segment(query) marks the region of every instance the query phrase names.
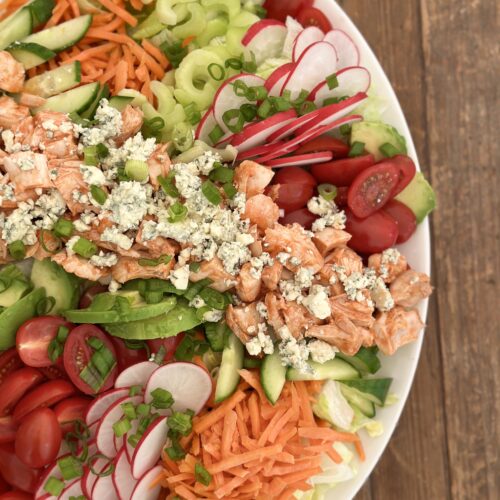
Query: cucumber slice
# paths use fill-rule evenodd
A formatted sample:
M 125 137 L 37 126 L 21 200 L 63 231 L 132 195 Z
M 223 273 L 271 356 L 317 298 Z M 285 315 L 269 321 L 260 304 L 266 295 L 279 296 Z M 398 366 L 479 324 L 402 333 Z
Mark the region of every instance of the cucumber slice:
M 55 69 L 34 77 L 26 81 L 24 88 L 26 92 L 46 98 L 54 96 L 77 86 L 81 80 L 81 66 L 79 60 L 75 62 L 61 66 Z
M 24 38 L 32 32 L 33 26 L 32 16 L 29 9 L 21 8 L 21 9 L 12 14 L 0 23 L 0 50 L 4 49 L 17 40 Z
M 29 9 L 31 13 L 33 22 L 33 29 L 43 24 L 49 20 L 52 15 L 53 10 L 55 6 L 55 0 L 35 0 L 24 7 Z
M 252 369 L 261 367 L 262 363 L 261 359 L 245 357 L 243 361 L 243 368 L 248 369 Z
M 90 0 L 77 0 L 77 2 L 80 8 L 81 12 L 93 14 L 98 14 L 104 12 L 102 5 L 98 4 L 96 1 Z
M 376 412 L 374 403 L 366 398 L 361 394 L 357 391 L 348 386 L 343 383 L 340 383 L 340 389 L 343 395 L 349 403 L 350 405 L 355 407 L 363 413 L 366 417 L 373 418 Z
M 122 96 L 118 95 L 110 98 L 109 103 L 110 106 L 116 109 L 120 112 L 124 110 L 126 106 L 130 104 L 134 101 L 134 97 L 128 96 Z
M 223 352 L 226 343 L 226 339 L 230 331 L 225 322 L 223 321 L 217 323 L 205 323 L 205 335 L 208 342 L 212 351 L 217 352 Z
M 261 370 L 261 384 L 268 400 L 274 405 L 278 400 L 286 381 L 287 368 L 282 365 L 281 358 L 278 350 L 276 349 L 272 355 L 266 355 L 262 363 Z
M 81 116 L 86 119 L 92 120 L 99 105 L 100 101 L 104 98 L 108 98 L 110 93 L 109 90 L 109 86 L 106 84 L 104 84 L 98 93 L 93 101 L 84 111 Z
M 78 113 L 88 108 L 94 101 L 99 90 L 99 83 L 91 83 L 75 88 L 55 96 L 48 98 L 44 104 L 35 110 L 35 113 L 44 110 L 50 110 L 65 113 L 77 112 Z
M 374 374 L 380 369 L 381 365 L 379 358 L 378 358 L 376 350 L 372 348 L 361 347 L 361 348 L 355 356 L 347 356 L 340 352 L 336 354 L 336 356 L 346 361 L 353 366 L 362 373 L 366 374 L 367 373 Z
M 288 368 L 286 375 L 287 380 L 295 380 L 299 381 L 304 380 L 324 380 L 328 379 L 339 380 L 348 380 L 360 378 L 360 373 L 350 364 L 337 357 L 322 364 L 310 361 L 309 364 L 313 370 L 312 372 L 302 372 L 294 368 Z
M 135 28 L 131 32 L 132 37 L 136 40 L 141 40 L 145 38 L 150 38 L 156 35 L 164 29 L 167 26 L 160 22 L 158 18 L 157 12 L 155 10 Z
M 14 279 L 10 285 L 7 289 L 0 293 L 0 306 L 5 308 L 9 307 L 17 302 L 29 291 L 31 287 L 29 283 L 22 280 Z
M 244 349 L 243 345 L 234 334 L 229 336 L 227 344 L 223 352 L 215 393 L 215 402 L 218 403 L 226 399 L 233 394 L 237 387 L 240 379 L 239 371 L 243 365 Z
M 389 390 L 390 386 L 392 382 L 392 378 L 381 378 L 379 379 L 367 379 L 346 381 L 343 383 L 354 391 L 355 391 L 361 396 L 369 400 L 379 406 L 384 406 Z
M 92 16 L 87 14 L 68 21 L 58 25 L 28 36 L 21 41 L 25 43 L 35 43 L 54 51 L 59 52 L 71 47 L 84 37 L 90 27 L 92 20 Z
M 25 70 L 27 70 L 37 66 L 56 56 L 55 52 L 43 46 L 36 43 L 28 43 L 20 42 L 12 45 L 7 49 L 17 61 L 23 64 Z

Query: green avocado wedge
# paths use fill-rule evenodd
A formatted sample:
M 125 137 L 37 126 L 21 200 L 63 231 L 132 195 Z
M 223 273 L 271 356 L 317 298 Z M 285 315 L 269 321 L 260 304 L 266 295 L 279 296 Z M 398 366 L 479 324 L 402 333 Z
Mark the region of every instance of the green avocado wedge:
M 197 317 L 196 313 L 196 309 L 189 307 L 187 301 L 180 299 L 175 306 L 168 313 L 146 320 L 105 324 L 103 326 L 107 332 L 114 336 L 125 339 L 146 340 L 150 339 L 165 338 L 174 336 L 181 332 L 189 330 L 201 324 L 202 320 Z
M 0 351 L 5 350 L 15 345 L 16 333 L 19 327 L 27 320 L 33 318 L 36 314 L 36 307 L 39 302 L 47 296 L 44 288 L 39 288 L 30 292 L 13 305 L 4 309 L 0 315 Z

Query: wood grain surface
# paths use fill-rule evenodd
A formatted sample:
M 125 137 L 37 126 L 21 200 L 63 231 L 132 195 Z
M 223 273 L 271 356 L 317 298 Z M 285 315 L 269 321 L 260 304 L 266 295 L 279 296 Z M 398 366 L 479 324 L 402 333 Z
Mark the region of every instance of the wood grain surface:
M 432 218 L 433 246 L 433 282 L 435 290 L 431 305 L 423 350 L 414 385 L 399 425 L 381 461 L 358 496 L 357 500 L 477 500 L 497 499 L 500 495 L 500 349 L 500 119 L 500 103 L 498 92 L 500 77 L 499 1 L 494 0 L 339 0 L 341 4 L 366 37 L 394 85 L 413 134 L 422 167 L 437 191 L 439 207 Z

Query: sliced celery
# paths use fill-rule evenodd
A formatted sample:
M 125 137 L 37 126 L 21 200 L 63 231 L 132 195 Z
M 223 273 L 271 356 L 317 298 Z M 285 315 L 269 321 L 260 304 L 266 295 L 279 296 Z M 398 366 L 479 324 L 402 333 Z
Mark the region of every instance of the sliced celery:
M 196 36 L 200 34 L 205 30 L 207 23 L 205 9 L 200 5 L 194 2 L 186 5 L 181 5 L 177 6 L 173 9 L 177 14 L 178 8 L 185 7 L 188 12 L 188 17 L 186 21 L 181 24 L 177 24 L 172 30 L 173 34 L 179 38 L 184 39 L 191 36 Z

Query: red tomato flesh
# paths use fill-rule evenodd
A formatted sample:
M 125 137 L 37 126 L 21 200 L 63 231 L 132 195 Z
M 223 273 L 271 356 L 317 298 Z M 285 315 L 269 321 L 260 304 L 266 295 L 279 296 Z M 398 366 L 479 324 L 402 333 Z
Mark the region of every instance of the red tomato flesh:
M 0 386 L 0 416 L 6 416 L 16 404 L 24 395 L 27 391 L 37 385 L 43 380 L 43 376 L 38 370 L 29 367 L 25 367 L 14 372 L 9 375 Z
M 21 401 L 16 406 L 13 413 L 13 417 L 16 422 L 20 422 L 26 415 L 39 408 L 44 407 L 49 407 L 74 394 L 75 390 L 74 386 L 70 383 L 64 380 L 52 380 L 37 387 L 23 397 Z
M 92 399 L 77 396 L 68 398 L 58 403 L 53 409 L 60 426 L 64 434 L 74 431 L 75 425 L 75 421 L 79 420 L 83 422 L 84 420 L 84 416 L 88 407 L 92 401 Z
M 313 223 L 318 217 L 317 215 L 313 214 L 306 208 L 301 208 L 303 209 L 296 210 L 285 215 L 279 222 L 284 225 L 296 223 L 299 224 L 307 230 L 311 229 Z
M 405 205 L 397 200 L 394 199 L 389 201 L 383 208 L 383 211 L 394 219 L 398 227 L 398 231 L 399 233 L 397 241 L 398 244 L 406 242 L 415 233 L 417 226 L 417 222 L 415 214 Z
M 321 29 L 325 33 L 331 30 L 332 26 L 325 14 L 318 9 L 311 7 L 305 7 L 298 12 L 297 18 L 298 22 L 304 27 L 315 26 Z
M 16 456 L 14 444 L 4 444 L 0 446 L 0 469 L 4 478 L 10 485 L 23 491 L 33 493 L 37 487 L 40 475 L 40 471 L 27 466 Z
M 389 163 L 396 166 L 399 170 L 399 181 L 392 194 L 393 197 L 402 192 L 414 177 L 416 173 L 416 167 L 412 159 L 405 155 L 397 155 L 384 161 L 383 163 Z
M 305 143 L 294 152 L 294 154 L 305 154 L 309 153 L 329 151 L 333 153 L 335 158 L 343 158 L 347 156 L 350 150 L 350 147 L 342 141 L 336 138 L 328 136 L 321 136 Z
M 362 254 L 368 255 L 380 252 L 395 245 L 398 237 L 398 228 L 396 222 L 388 215 L 382 211 L 376 212 L 368 217 L 362 219 L 357 217 L 348 209 L 346 209 L 346 231 L 352 235 L 352 237 L 348 244 L 352 249 Z
M 114 346 L 117 356 L 118 368 L 119 372 L 123 371 L 126 368 L 140 362 L 148 360 L 148 354 L 146 348 L 138 349 L 132 349 L 127 347 L 124 340 L 120 339 L 121 338 L 112 337 L 111 340 Z
M 313 186 L 306 184 L 279 184 L 278 198 L 276 204 L 287 213 L 297 210 L 301 208 L 305 207 L 310 198 L 313 196 L 314 190 Z
M 62 440 L 62 434 L 55 413 L 51 410 L 47 408 L 39 408 L 26 417 L 22 422 L 17 433 L 15 444 L 15 452 L 20 461 L 29 467 L 36 468 L 40 468 L 45 466 L 54 461 L 57 456 Z
M 267 18 L 272 19 L 280 20 L 284 22 L 288 16 L 296 17 L 297 14 L 302 7 L 312 5 L 313 1 L 311 0 L 289 0 L 285 1 L 281 0 L 266 0 L 264 7 L 267 11 Z
M 307 171 L 299 167 L 293 166 L 280 168 L 276 173 L 273 179 L 273 184 L 302 184 L 311 185 L 312 187 L 316 187 L 317 183 L 316 179 Z
M 19 356 L 15 347 L 13 347 L 0 354 L 0 384 L 4 381 L 7 376 L 13 372 L 24 366 L 24 365 Z
M 32 500 L 32 496 L 30 494 L 19 491 L 9 491 L 0 495 L 0 500 Z
M 157 354 L 162 346 L 165 351 L 164 362 L 168 362 L 172 360 L 174 356 L 176 350 L 179 345 L 182 341 L 184 337 L 184 333 L 181 333 L 175 336 L 163 339 L 155 339 L 147 341 L 148 346 L 152 354 Z
M 116 378 L 118 370 L 116 365 L 107 376 L 103 384 L 96 390 L 87 384 L 79 375 L 89 363 L 93 354 L 93 350 L 88 343 L 89 339 L 94 338 L 99 339 L 111 353 L 116 361 L 116 352 L 112 343 L 106 334 L 95 325 L 80 325 L 71 331 L 66 341 L 63 356 L 64 368 L 72 383 L 83 393 L 93 395 L 107 390 L 112 387 Z
M 398 169 L 395 165 L 383 162 L 368 168 L 358 175 L 351 185 L 348 192 L 348 206 L 356 217 L 362 218 L 367 217 L 380 209 L 392 198 L 392 194 L 400 179 Z
M 373 155 L 370 154 L 366 155 L 342 159 L 311 166 L 311 173 L 319 183 L 329 183 L 339 187 L 350 186 L 356 177 L 362 172 L 375 164 L 375 159 Z
M 12 417 L 13 416 L 6 416 L 4 417 L 0 417 L 0 443 L 4 443 L 13 442 L 15 438 L 17 430 L 17 425 Z
M 39 370 L 45 377 L 46 378 L 50 380 L 57 380 L 61 379 L 68 380 L 68 378 L 63 368 L 58 364 L 58 365 L 55 365 L 47 367 L 39 368 Z
M 22 325 L 19 329 L 16 336 L 16 344 L 19 355 L 23 362 L 28 366 L 35 367 L 46 367 L 54 364 L 50 359 L 48 355 L 49 344 L 56 336 L 60 327 L 63 326 L 70 329 L 74 326 L 63 318 L 54 316 L 41 316 L 29 320 Z
M 335 199 L 335 204 L 339 207 L 346 207 L 347 205 L 348 189 L 348 187 L 338 187 L 337 190 L 337 195 Z

